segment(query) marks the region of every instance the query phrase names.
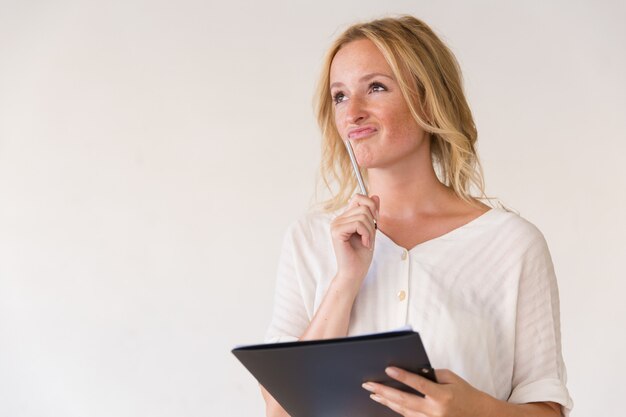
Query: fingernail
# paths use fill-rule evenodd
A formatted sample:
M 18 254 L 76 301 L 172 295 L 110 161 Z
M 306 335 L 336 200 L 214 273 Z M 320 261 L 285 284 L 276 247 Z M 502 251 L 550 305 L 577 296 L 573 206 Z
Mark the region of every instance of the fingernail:
M 379 404 L 382 400 L 383 399 L 379 396 L 375 394 L 371 394 L 370 397 L 372 399 L 375 401 L 379 402 Z
M 400 375 L 399 371 L 395 368 L 391 367 L 387 367 L 385 370 L 386 374 L 392 377 L 397 377 Z
M 374 391 L 374 386 L 370 383 L 363 383 L 362 386 L 365 389 L 369 391 Z

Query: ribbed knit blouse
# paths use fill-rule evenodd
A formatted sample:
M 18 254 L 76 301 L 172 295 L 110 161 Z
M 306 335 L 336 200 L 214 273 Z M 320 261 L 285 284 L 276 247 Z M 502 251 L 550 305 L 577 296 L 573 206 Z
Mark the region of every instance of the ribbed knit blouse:
M 393 330 L 408 325 L 419 332 L 433 367 L 450 369 L 475 387 L 499 399 L 515 403 L 553 401 L 562 405 L 564 415 L 568 416 L 573 404 L 566 387 L 566 371 L 561 350 L 559 296 L 552 260 L 544 237 L 535 226 L 518 215 L 495 207 L 468 223 L 441 236 L 420 244 L 408 250 L 396 244 L 380 230 L 376 234 L 373 260 L 353 306 L 348 331 L 349 336 Z M 321 302 L 337 268 L 330 232 L 330 223 L 337 213 L 311 212 L 290 226 L 285 237 L 278 268 L 273 317 L 266 335 L 266 342 L 295 341 L 305 331 Z

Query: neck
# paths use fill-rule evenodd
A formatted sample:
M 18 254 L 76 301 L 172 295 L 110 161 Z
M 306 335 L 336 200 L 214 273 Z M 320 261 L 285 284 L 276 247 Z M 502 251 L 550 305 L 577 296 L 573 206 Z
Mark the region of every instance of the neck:
M 373 168 L 368 170 L 368 179 L 371 195 L 376 195 L 380 197 L 380 216 L 399 219 L 414 218 L 418 216 L 434 214 L 440 212 L 454 197 L 454 192 L 439 181 L 434 170 L 430 153 L 421 152 L 416 158 L 408 159 L 391 167 L 381 168 Z

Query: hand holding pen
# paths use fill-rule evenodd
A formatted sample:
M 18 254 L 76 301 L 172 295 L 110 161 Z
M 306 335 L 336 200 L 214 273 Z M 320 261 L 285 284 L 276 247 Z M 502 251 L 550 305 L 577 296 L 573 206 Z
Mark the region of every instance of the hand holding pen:
M 380 201 L 376 195 L 369 198 L 354 155 L 348 140 L 346 144 L 361 193 L 356 193 L 351 199 L 345 211 L 331 222 L 331 235 L 337 261 L 337 278 L 354 285 L 354 290 L 358 291 L 363 280 L 369 269 L 372 260 Z

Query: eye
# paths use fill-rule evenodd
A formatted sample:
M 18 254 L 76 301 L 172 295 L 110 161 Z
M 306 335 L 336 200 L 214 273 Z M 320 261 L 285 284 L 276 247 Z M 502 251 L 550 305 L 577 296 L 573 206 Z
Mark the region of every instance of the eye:
M 369 90 L 373 92 L 387 91 L 387 87 L 386 86 L 379 82 L 372 82 L 369 86 Z
M 345 100 L 346 96 L 342 93 L 344 92 L 338 91 L 340 92 L 335 93 L 332 98 L 334 103 L 337 104 L 338 104 Z

